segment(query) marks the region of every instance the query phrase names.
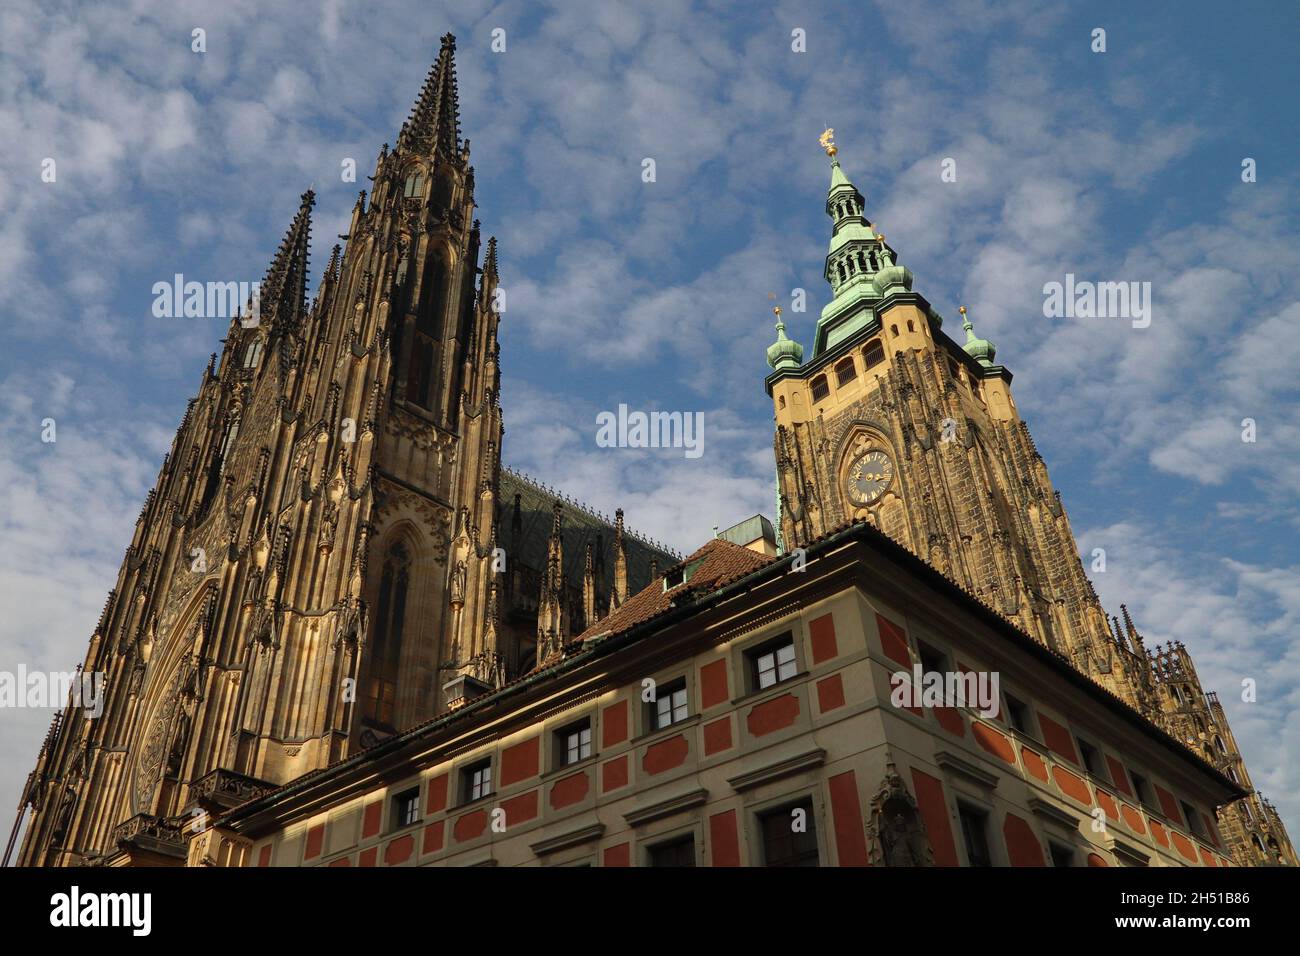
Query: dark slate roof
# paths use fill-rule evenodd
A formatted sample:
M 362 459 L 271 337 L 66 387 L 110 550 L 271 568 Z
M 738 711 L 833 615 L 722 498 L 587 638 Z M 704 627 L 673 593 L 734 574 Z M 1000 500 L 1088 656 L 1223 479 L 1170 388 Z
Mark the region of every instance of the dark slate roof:
M 499 539 L 507 554 L 522 565 L 539 571 L 545 568 L 555 500 L 560 498 L 562 505 L 562 532 L 565 580 L 569 586 L 581 588 L 585 567 L 586 544 L 592 542 L 598 593 L 606 596 L 614 585 L 614 527 L 612 518 L 600 515 L 556 489 L 547 488 L 503 466 L 500 479 Z M 657 560 L 659 573 L 681 561 L 680 555 L 629 530 L 625 523 L 624 544 L 628 566 L 629 594 L 649 583 L 651 560 Z M 519 533 L 517 541 L 514 532 L 516 494 L 519 498 Z

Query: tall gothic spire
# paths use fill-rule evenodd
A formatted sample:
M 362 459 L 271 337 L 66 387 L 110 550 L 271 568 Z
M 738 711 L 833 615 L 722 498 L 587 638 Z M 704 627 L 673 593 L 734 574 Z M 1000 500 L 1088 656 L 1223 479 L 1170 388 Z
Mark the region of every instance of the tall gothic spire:
M 275 329 L 297 329 L 306 309 L 310 246 L 311 213 L 314 202 L 314 192 L 310 189 L 302 195 L 299 210 L 286 233 L 261 285 L 259 306 L 261 322 Z
M 455 36 L 449 33 L 443 36 L 440 52 L 436 61 L 430 70 L 420 94 L 413 107 L 409 119 L 404 123 L 397 142 L 397 148 L 429 153 L 440 153 L 448 158 L 457 156 L 461 150 L 458 108 L 458 95 L 454 60 Z
M 563 565 L 562 502 L 557 497 L 553 505 L 553 523 L 548 545 L 547 567 L 544 573 L 538 609 L 538 628 L 536 666 L 540 668 L 555 662 L 563 653 L 564 644 L 568 637 L 568 622 Z
M 628 597 L 628 575 L 627 558 L 624 540 L 624 513 L 622 508 L 617 508 L 616 513 L 614 550 L 615 558 L 615 586 L 611 601 L 611 610 L 616 606 L 620 606 L 625 603 Z

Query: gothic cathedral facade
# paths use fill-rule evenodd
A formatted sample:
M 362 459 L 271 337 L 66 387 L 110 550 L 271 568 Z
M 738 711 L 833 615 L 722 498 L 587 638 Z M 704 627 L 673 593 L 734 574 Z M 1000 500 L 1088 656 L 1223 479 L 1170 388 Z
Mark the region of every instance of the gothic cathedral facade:
M 370 196 L 360 193 L 343 250 L 336 244 L 313 302 L 306 296 L 313 194 L 308 191 L 261 285 L 257 310 L 231 322 L 219 361 L 209 362 L 145 505 L 82 667 L 106 678 L 103 716 L 84 720 L 72 710 L 55 718 L 22 799 L 34 811 L 18 860 L 25 865 L 156 862 L 167 835 L 205 798 L 226 805 L 329 764 L 527 671 L 570 630 L 576 634 L 675 558 L 670 552 L 625 530 L 621 511 L 613 523 L 503 467 L 495 239 L 482 251 L 468 141 L 460 138 L 453 38 L 449 34 L 393 149 L 378 154 Z
M 17 861 L 22 865 L 178 864 L 176 836 L 192 815 L 228 808 L 430 720 L 565 655 L 566 641 L 613 612 L 680 557 L 612 521 L 502 466 L 497 249 L 493 239 L 481 250 L 468 141 L 460 138 L 453 39 L 449 34 L 394 148 L 380 150 L 370 192 L 357 198 L 344 247 L 335 245 L 313 301 L 307 287 L 313 193 L 307 192 L 248 312 L 231 322 L 221 355 L 209 362 L 145 505 L 81 667 L 106 678 L 104 713 L 92 721 L 72 707 L 56 717 L 24 790 L 21 814 L 33 810 Z M 1011 375 L 966 319 L 960 346 L 866 218 L 863 197 L 844 175 L 832 148 L 832 183 L 826 209 L 835 224 L 825 272 L 834 296 L 821 317 L 809 361 L 778 320 L 767 387 L 775 405 L 780 537 L 789 551 L 853 521 L 872 523 L 1244 785 L 1250 782 L 1217 698 L 1204 694 L 1182 645 L 1148 652 L 1131 620 L 1108 619 L 1081 564 L 1067 517 L 1011 396 Z M 1295 863 L 1294 852 L 1273 806 L 1254 795 L 1222 811 L 1221 826 L 1241 864 Z

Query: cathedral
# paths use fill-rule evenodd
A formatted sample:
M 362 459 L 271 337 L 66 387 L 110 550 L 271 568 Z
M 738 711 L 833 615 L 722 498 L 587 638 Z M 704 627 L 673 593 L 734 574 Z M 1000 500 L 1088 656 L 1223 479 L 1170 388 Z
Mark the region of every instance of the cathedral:
M 1147 649 L 1129 614 L 1109 618 L 1084 572 L 1067 516 L 1011 395 L 1011 376 L 963 309 L 960 343 L 867 218 L 864 198 L 841 169 L 830 135 L 828 302 L 808 354 L 787 335 L 779 308 L 766 385 L 775 413 L 776 526 L 759 516 L 719 534 L 687 558 L 502 464 L 497 244 L 481 242 L 468 140 L 461 139 L 452 36 L 448 35 L 394 147 L 381 148 L 372 177 L 309 299 L 312 192 L 306 192 L 252 304 L 234 320 L 203 374 L 147 498 L 80 669 L 105 676 L 104 713 L 92 721 L 71 706 L 55 717 L 24 790 L 14 836 L 27 823 L 16 861 L 23 866 L 216 865 L 1296 865 L 1296 855 L 1275 808 L 1254 791 L 1217 697 L 1203 690 L 1182 644 Z M 997 672 L 1015 684 L 988 719 L 962 706 L 890 707 L 890 673 L 912 669 Z

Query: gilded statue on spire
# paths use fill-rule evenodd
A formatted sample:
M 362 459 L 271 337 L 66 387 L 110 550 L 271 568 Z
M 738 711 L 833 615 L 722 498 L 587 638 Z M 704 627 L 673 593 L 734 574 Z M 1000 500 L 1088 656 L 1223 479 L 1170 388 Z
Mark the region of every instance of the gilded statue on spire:
M 837 154 L 838 150 L 834 142 L 834 132 L 833 128 L 826 128 L 819 138 L 819 143 L 825 151 L 828 156 L 833 157 Z

